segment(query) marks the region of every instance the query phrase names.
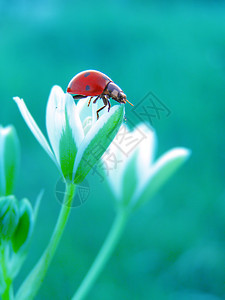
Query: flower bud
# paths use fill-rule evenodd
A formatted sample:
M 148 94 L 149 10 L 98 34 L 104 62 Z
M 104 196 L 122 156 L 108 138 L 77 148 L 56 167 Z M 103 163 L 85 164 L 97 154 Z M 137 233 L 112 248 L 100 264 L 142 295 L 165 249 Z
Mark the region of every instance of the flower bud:
M 15 252 L 17 252 L 23 247 L 23 249 L 30 239 L 31 234 L 33 229 L 34 220 L 34 216 L 32 207 L 30 203 L 27 199 L 22 199 L 19 203 L 19 220 L 11 239 L 13 250 Z
M 18 202 L 16 198 L 14 196 L 10 195 L 11 196 L 0 197 L 0 243 L 2 239 L 3 240 L 7 240 L 11 239 L 12 236 L 15 231 L 17 224 L 18 224 L 19 216 Z
M 15 128 L 12 126 L 8 126 L 4 128 L 4 127 L 0 126 L 0 196 L 8 195 L 12 194 L 15 183 L 16 177 L 18 171 L 19 159 L 19 154 L 20 150 L 18 137 Z

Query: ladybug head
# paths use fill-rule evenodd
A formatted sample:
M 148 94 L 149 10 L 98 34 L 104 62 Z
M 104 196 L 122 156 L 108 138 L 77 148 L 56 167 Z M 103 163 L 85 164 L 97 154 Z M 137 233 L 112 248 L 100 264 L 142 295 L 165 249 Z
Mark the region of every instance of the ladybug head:
M 125 105 L 126 101 L 127 101 L 126 96 L 123 92 L 124 91 L 119 91 L 117 97 L 115 99 L 113 98 L 115 100 L 120 103 L 124 103 Z
M 104 94 L 108 95 L 109 97 L 120 103 L 126 104 L 125 103 L 127 102 L 133 106 L 133 104 L 132 104 L 127 100 L 126 96 L 122 90 L 121 90 L 119 86 L 118 86 L 113 82 L 109 82 L 109 83 L 106 87 Z

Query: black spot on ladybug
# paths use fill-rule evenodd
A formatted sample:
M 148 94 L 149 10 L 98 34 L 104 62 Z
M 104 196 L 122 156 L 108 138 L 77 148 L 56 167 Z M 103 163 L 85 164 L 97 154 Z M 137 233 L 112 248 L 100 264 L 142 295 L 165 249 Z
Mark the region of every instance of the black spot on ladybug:
M 87 92 L 89 89 L 90 91 L 90 86 L 88 85 L 87 84 L 85 88 Z
M 84 77 L 88 77 L 90 74 L 90 72 L 88 72 L 84 74 Z

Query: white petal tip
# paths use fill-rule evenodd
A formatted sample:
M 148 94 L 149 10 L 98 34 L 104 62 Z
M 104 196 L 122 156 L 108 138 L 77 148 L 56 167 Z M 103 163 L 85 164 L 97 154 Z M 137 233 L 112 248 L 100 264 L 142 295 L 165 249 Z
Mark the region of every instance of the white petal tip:
M 13 99 L 16 103 L 24 120 L 31 131 L 35 137 L 44 149 L 49 155 L 53 160 L 56 164 L 55 158 L 49 145 L 46 139 L 37 125 L 35 121 L 27 108 L 25 103 L 23 99 L 18 97 L 13 97 Z
M 13 100 L 17 103 L 20 101 L 23 101 L 23 99 L 22 99 L 17 96 L 16 96 L 12 98 L 14 99 Z
M 183 157 L 187 159 L 191 155 L 192 151 L 190 149 L 184 148 L 176 148 L 171 151 L 171 156 L 176 157 Z

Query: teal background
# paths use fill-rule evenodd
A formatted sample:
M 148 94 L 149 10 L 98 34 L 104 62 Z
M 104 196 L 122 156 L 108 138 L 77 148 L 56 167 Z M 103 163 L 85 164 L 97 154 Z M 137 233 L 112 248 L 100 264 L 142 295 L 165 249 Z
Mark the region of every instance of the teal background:
M 12 99 L 15 95 L 25 99 L 27 106 L 40 127 L 45 132 L 45 107 L 51 87 L 56 83 L 65 90 L 70 79 L 77 73 L 86 69 L 96 69 L 105 73 L 121 86 L 132 103 L 137 104 L 150 90 L 172 111 L 169 117 L 163 116 L 153 124 L 158 136 L 158 155 L 175 146 L 185 146 L 192 150 L 192 157 L 170 180 L 150 202 L 133 215 L 112 258 L 89 295 L 87 299 L 208 299 L 225 299 L 225 219 L 224 158 L 225 84 L 225 7 L 223 1 L 103 1 L 12 1 L 0 0 L 0 121 L 2 125 L 12 124 L 16 127 L 21 143 L 22 156 L 20 174 L 15 192 L 19 198 L 28 197 L 33 204 L 40 190 L 45 189 L 39 215 L 28 258 L 15 283 L 16 289 L 41 254 L 52 232 L 60 207 L 53 190 L 59 177 L 57 169 L 29 131 Z M 66 230 L 37 299 L 69 299 L 81 281 L 97 253 L 109 229 L 115 215 L 113 197 L 105 182 L 101 183 L 97 175 L 89 174 L 87 180 L 90 187 L 90 194 L 84 206 L 73 209 Z M 131 107 L 126 105 L 126 114 L 135 124 L 139 121 L 132 115 Z

